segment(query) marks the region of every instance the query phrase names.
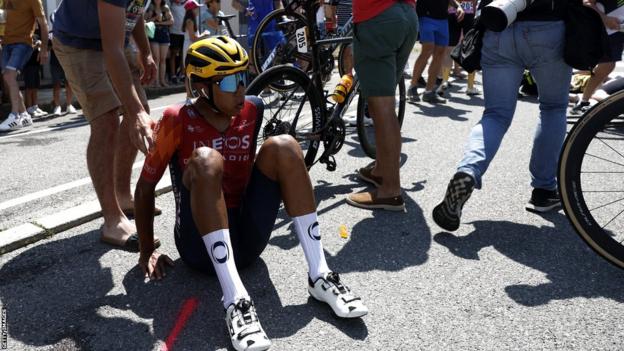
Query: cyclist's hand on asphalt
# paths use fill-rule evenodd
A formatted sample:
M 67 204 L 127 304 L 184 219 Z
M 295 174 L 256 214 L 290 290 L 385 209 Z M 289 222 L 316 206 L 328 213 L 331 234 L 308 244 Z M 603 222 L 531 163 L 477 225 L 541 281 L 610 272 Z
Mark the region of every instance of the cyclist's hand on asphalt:
M 155 61 L 151 55 L 147 55 L 146 57 L 142 57 L 143 73 L 141 77 L 141 84 L 148 85 L 152 83 L 156 79 L 157 75 L 157 67 Z
M 166 267 L 169 266 L 173 267 L 174 265 L 173 261 L 167 255 L 154 251 L 150 256 L 146 258 L 142 256 L 139 259 L 139 264 L 144 274 L 144 278 L 148 278 L 151 280 L 159 280 L 166 276 Z
M 41 64 L 45 64 L 47 61 L 48 57 L 48 53 L 47 49 L 45 50 L 40 50 L 38 56 L 38 62 Z
M 154 146 L 153 129 L 155 123 L 145 111 L 141 111 L 136 116 L 133 122 L 130 120 L 128 126 L 131 140 L 134 146 L 144 154 L 150 153 Z

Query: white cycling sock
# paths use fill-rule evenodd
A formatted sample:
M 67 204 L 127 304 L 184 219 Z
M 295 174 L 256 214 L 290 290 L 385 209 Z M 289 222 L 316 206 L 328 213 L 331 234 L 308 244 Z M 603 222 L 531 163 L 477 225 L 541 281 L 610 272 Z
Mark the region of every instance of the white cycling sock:
M 292 218 L 295 228 L 298 237 L 304 252 L 305 257 L 307 261 L 309 269 L 309 276 L 313 281 L 327 273 L 330 272 L 326 262 L 322 245 L 319 225 L 316 212 L 312 212 L 312 213 Z
M 243 297 L 250 297 L 241 280 L 235 265 L 230 236 L 229 229 L 221 229 L 207 234 L 202 237 L 215 270 L 222 289 L 224 299 L 223 304 L 226 309 L 231 304 Z

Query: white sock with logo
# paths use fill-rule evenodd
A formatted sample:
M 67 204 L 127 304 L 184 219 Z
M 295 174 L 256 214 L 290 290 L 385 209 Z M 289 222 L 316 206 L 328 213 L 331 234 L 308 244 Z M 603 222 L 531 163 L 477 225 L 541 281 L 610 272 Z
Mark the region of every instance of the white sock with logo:
M 241 280 L 235 265 L 230 236 L 229 229 L 221 229 L 207 234 L 202 237 L 215 270 L 222 289 L 224 299 L 223 302 L 225 308 L 242 298 L 250 297 Z
M 312 213 L 292 218 L 295 228 L 296 233 L 303 249 L 305 257 L 307 261 L 309 269 L 309 276 L 313 281 L 331 271 L 330 270 L 327 265 L 321 241 L 320 229 L 319 226 L 316 212 L 312 212 Z

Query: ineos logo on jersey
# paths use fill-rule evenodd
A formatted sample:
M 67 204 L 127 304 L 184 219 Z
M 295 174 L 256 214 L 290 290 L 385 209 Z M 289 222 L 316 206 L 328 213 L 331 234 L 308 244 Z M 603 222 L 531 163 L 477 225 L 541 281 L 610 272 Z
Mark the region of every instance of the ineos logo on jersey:
M 246 135 L 242 137 L 237 136 L 233 136 L 225 138 L 216 138 L 212 140 L 212 148 L 218 150 L 222 150 L 225 143 L 225 147 L 230 150 L 245 149 L 249 149 L 251 136 L 250 135 Z
M 219 263 L 222 264 L 228 261 L 229 255 L 229 249 L 226 243 L 222 241 L 217 241 L 219 242 L 214 243 L 211 249 L 211 253 L 214 260 Z
M 316 221 L 308 227 L 308 234 L 310 238 L 317 241 L 321 240 L 321 236 L 319 235 L 315 235 L 313 232 L 313 230 L 319 226 L 319 223 Z

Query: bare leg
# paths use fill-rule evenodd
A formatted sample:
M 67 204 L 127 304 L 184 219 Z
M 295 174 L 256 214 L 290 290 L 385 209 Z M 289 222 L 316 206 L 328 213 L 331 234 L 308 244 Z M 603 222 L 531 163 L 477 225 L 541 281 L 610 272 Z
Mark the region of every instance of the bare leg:
M 591 77 L 587 83 L 586 87 L 583 91 L 582 101 L 588 101 L 596 90 L 604 81 L 608 76 L 615 68 L 615 62 L 608 62 L 604 63 L 601 63 L 596 66 Z
M 69 82 L 66 81 L 65 83 L 66 97 L 66 103 L 68 107 L 71 103 L 72 105 L 73 97 L 73 92 L 69 83 Z
M 26 109 L 24 103 L 17 81 L 17 72 L 13 70 L 8 69 L 7 68 L 3 74 L 3 77 L 9 92 L 11 104 L 11 111 L 16 112 L 23 113 Z
M 436 80 L 438 75 L 439 75 L 446 48 L 445 46 L 435 46 L 433 53 L 433 58 L 428 70 L 428 74 L 427 83 L 425 90 L 428 91 L 432 91 L 435 86 Z
M 259 170 L 269 178 L 279 183 L 282 197 L 286 210 L 290 217 L 295 217 L 314 212 L 316 208 L 313 190 L 307 169 L 304 162 L 304 157 L 299 145 L 293 137 L 289 135 L 280 135 L 269 138 L 261 147 L 255 163 Z
M 166 60 L 167 54 L 169 47 L 166 43 L 165 45 L 159 45 L 160 54 L 159 56 L 160 60 L 159 63 L 159 79 L 160 85 L 165 87 L 168 86 L 166 78 Z
M 395 110 L 395 96 L 382 96 L 380 97 L 368 97 L 367 102 L 368 102 L 369 110 L 374 122 L 375 134 L 375 138 L 377 149 L 376 165 L 372 172 L 376 176 L 382 177 L 383 181 L 380 187 L 377 188 L 377 195 L 381 198 L 386 198 L 398 196 L 401 194 L 399 169 L 400 165 L 401 139 L 400 128 Z
M 161 62 L 160 55 L 160 48 L 158 43 L 151 42 L 150 44 L 152 55 L 156 65 L 157 69 L 157 76 L 156 74 L 157 79 L 155 79 L 152 85 L 155 86 L 159 86 L 159 83 L 158 79 L 160 71 L 160 60 Z
M 53 103 L 54 107 L 59 106 L 61 105 L 60 98 L 61 83 L 59 82 L 55 82 L 53 88 Z
M 115 147 L 117 143 L 117 136 L 119 129 L 119 119 L 116 109 L 94 119 L 90 124 L 91 133 L 87 149 L 87 163 L 89 172 L 99 201 L 101 206 L 104 219 L 104 224 L 102 232 L 102 237 L 122 242 L 130 235 L 136 232 L 136 228 L 123 214 L 117 201 L 115 187 L 114 175 Z
M 433 53 L 434 49 L 434 43 L 423 43 L 422 46 L 421 52 L 417 59 L 415 63 L 412 76 L 411 85 L 413 86 L 417 85 L 418 80 L 420 79 L 429 59 Z
M 189 191 L 191 195 L 191 207 L 194 221 L 200 234 L 210 233 L 220 229 L 224 229 L 228 228 L 228 223 L 227 212 L 222 187 L 223 165 L 223 159 L 220 153 L 216 150 L 205 147 L 201 147 L 194 151 L 187 168 L 183 176 L 183 184 Z
M 121 209 L 129 209 L 134 207 L 131 186 L 132 167 L 138 151 L 133 145 L 127 132 L 126 119 L 121 122 L 122 125 L 116 137 L 117 141 L 116 143 L 114 164 L 115 170 L 115 191 L 117 200 Z

